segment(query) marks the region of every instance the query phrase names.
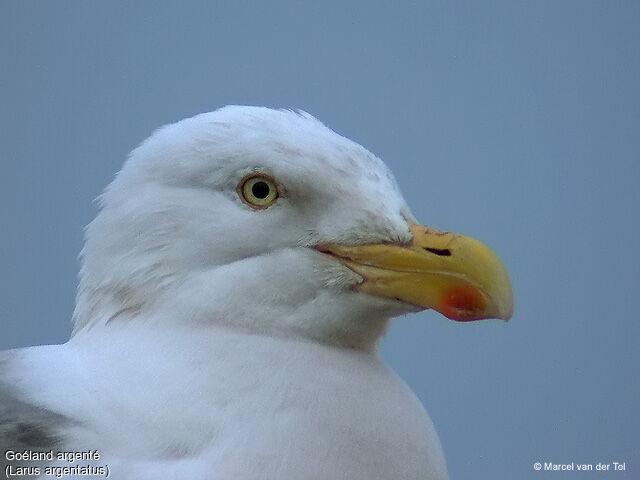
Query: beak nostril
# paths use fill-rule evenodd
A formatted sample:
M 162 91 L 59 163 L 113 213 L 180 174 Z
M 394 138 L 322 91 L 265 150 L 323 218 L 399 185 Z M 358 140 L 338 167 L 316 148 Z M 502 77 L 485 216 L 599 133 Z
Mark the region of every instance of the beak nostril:
M 434 248 L 424 247 L 423 246 L 424 250 L 429 251 L 429 252 L 439 256 L 451 256 L 451 251 L 448 249 L 440 249 Z

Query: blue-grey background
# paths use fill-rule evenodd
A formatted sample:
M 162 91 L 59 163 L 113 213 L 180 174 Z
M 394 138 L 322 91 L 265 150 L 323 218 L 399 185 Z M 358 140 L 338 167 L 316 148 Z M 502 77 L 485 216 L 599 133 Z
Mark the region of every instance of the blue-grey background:
M 502 257 L 511 274 L 517 303 L 513 321 L 457 324 L 429 311 L 396 321 L 382 347 L 382 354 L 416 392 L 432 416 L 441 437 L 452 479 L 585 478 L 584 474 L 535 473 L 533 462 L 626 462 L 627 471 L 585 477 L 640 478 L 639 300 L 640 244 L 640 4 L 635 1 L 504 1 L 482 2 L 196 2 L 2 2 L 0 8 L 0 262 L 0 348 L 66 341 L 69 332 L 83 228 L 97 212 L 92 202 L 118 170 L 127 153 L 158 126 L 230 103 L 302 108 L 376 153 L 391 166 L 416 216 L 425 224 L 469 234 L 486 242 Z

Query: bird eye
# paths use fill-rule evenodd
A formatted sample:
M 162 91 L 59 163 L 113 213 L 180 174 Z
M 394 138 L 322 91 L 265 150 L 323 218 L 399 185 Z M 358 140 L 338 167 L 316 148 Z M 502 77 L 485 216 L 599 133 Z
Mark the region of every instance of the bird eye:
M 237 191 L 242 201 L 251 207 L 257 209 L 266 209 L 276 202 L 280 195 L 279 189 L 275 181 L 270 176 L 260 173 L 253 173 L 244 177 L 237 186 Z

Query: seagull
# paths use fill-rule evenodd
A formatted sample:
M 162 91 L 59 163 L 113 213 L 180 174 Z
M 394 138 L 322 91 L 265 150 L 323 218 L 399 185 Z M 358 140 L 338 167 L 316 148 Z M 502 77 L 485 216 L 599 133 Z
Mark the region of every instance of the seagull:
M 132 152 L 115 179 L 99 198 L 100 212 L 86 229 L 71 339 L 67 343 L 10 350 L 0 354 L 0 447 L 2 472 L 12 478 L 45 478 L 57 474 L 89 479 L 107 475 L 116 480 L 172 479 L 209 480 L 307 480 L 446 479 L 447 470 L 442 448 L 430 417 L 412 391 L 380 358 L 376 347 L 394 317 L 432 308 L 451 320 L 510 319 L 514 302 L 508 275 L 496 254 L 475 239 L 418 225 L 386 164 L 360 145 L 335 133 L 306 112 L 230 105 L 161 128 Z

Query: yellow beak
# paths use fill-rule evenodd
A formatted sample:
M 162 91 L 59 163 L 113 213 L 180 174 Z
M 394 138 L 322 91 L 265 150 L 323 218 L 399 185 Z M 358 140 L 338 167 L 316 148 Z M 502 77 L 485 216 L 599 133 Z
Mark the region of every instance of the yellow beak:
M 409 245 L 379 244 L 348 246 L 333 244 L 317 247 L 321 252 L 332 255 L 363 278 L 363 282 L 356 286 L 356 290 L 368 294 L 390 298 L 426 309 L 433 309 L 454 320 L 467 321 L 490 318 L 509 319 L 513 312 L 513 296 L 508 274 L 497 256 L 487 247 L 479 241 L 453 233 L 443 232 L 415 224 L 409 224 L 413 239 Z

